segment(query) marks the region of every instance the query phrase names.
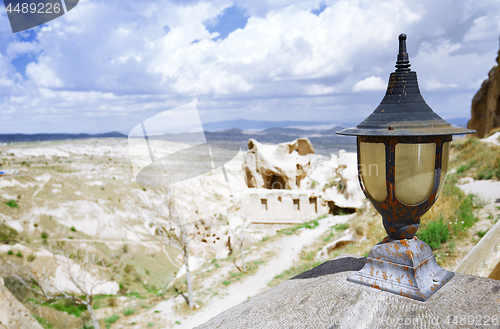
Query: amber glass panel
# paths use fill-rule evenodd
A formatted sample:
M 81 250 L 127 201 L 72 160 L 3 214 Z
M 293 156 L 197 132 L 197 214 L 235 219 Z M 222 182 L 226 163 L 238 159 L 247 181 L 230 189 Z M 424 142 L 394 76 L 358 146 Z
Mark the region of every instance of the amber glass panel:
M 412 144 L 398 143 L 395 149 L 395 193 L 398 200 L 404 204 L 415 205 L 425 201 L 430 195 L 432 191 L 434 181 L 435 161 L 436 146 L 435 143 Z
M 381 202 L 385 200 L 387 196 L 386 179 L 386 171 L 385 162 L 386 158 L 385 153 L 385 144 L 381 143 L 372 143 L 360 142 L 360 156 L 359 173 L 362 179 L 363 184 L 366 191 L 374 200 Z
M 449 159 L 449 155 L 451 142 L 444 142 L 442 148 L 442 162 L 440 180 L 440 184 L 439 186 L 437 195 L 439 195 L 442 189 L 447 175 Z

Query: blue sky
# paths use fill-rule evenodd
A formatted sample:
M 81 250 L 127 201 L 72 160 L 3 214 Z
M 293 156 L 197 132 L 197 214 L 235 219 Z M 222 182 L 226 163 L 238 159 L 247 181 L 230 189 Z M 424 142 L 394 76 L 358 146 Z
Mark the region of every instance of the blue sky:
M 205 121 L 220 121 L 233 119 L 319 121 L 330 123 L 357 123 L 370 114 L 383 98 L 389 75 L 393 71 L 398 49 L 398 34 L 408 34 L 408 49 L 413 70 L 418 74 L 421 92 L 429 105 L 445 119 L 469 117 L 471 100 L 494 63 L 499 47 L 500 23 L 500 5 L 498 1 L 435 0 L 403 1 L 394 0 L 292 1 L 283 0 L 261 1 L 173 1 L 83 0 L 65 15 L 42 26 L 13 35 L 3 6 L 0 11 L 0 133 L 39 133 L 43 132 L 92 133 L 119 131 L 126 133 L 141 121 L 160 112 L 195 101 Z

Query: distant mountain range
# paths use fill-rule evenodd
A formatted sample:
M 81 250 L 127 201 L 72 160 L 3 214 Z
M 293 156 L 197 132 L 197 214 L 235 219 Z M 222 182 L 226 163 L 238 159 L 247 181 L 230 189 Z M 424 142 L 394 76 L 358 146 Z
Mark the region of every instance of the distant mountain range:
M 79 134 L 69 134 L 59 133 L 53 134 L 49 133 L 33 134 L 0 134 L 0 142 L 24 142 L 43 141 L 66 140 L 78 139 L 99 138 L 123 138 L 128 136 L 118 132 L 108 132 L 110 133 L 96 134 L 87 134 L 83 133 Z
M 338 152 L 341 148 L 347 151 L 356 151 L 356 138 L 337 135 L 336 131 L 343 129 L 342 125 L 337 126 L 330 122 L 316 121 L 264 121 L 237 119 L 203 124 L 206 140 L 211 141 L 228 140 L 238 142 L 242 150 L 247 150 L 248 139 L 252 138 L 260 142 L 274 144 L 292 141 L 297 138 L 308 137 L 312 143 L 317 153 L 325 155 Z M 124 138 L 128 136 L 117 131 L 99 134 L 0 134 L 0 142 L 28 142 L 98 138 Z M 150 138 L 182 142 L 200 141 L 200 133 L 185 133 L 181 134 L 168 134 L 157 136 L 150 136 Z M 447 120 L 454 125 L 466 126 L 468 118 L 456 118 Z M 355 126 L 355 124 L 344 124 L 344 126 Z
M 296 139 L 305 137 L 309 138 L 315 149 L 316 153 L 321 154 L 328 155 L 332 153 L 336 153 L 341 149 L 354 152 L 356 151 L 356 138 L 337 135 L 336 132 L 344 128 L 340 126 L 326 130 L 320 130 L 316 129 L 306 130 L 294 128 L 281 128 L 279 127 L 269 128 L 257 133 L 235 129 L 217 132 L 206 132 L 205 134 L 208 141 L 213 140 L 230 140 L 238 142 L 242 150 L 247 150 L 248 139 L 252 138 L 260 142 L 265 143 L 275 144 L 292 141 Z
M 326 130 L 313 129 L 307 130 L 295 128 L 285 128 L 277 127 L 265 129 L 262 131 L 256 132 L 234 128 L 226 130 L 213 132 L 207 131 L 203 134 L 208 142 L 215 141 L 234 141 L 238 143 L 241 149 L 246 151 L 248 148 L 248 141 L 252 138 L 262 143 L 275 144 L 292 141 L 298 138 L 308 137 L 315 149 L 316 153 L 321 154 L 328 155 L 332 153 L 336 153 L 341 149 L 348 151 L 356 151 L 356 138 L 337 135 L 335 132 L 344 128 L 339 126 Z M 155 139 L 172 141 L 177 142 L 192 143 L 198 141 L 202 138 L 201 133 L 184 133 L 182 134 L 169 134 L 150 136 L 150 139 Z
M 323 126 L 334 126 L 339 125 L 331 122 L 319 121 L 264 121 L 254 120 L 236 119 L 234 120 L 230 120 L 217 122 L 205 123 L 202 124 L 205 131 L 211 131 L 209 132 L 228 130 L 234 128 L 244 130 L 262 130 L 270 128 L 302 127 L 306 128 L 316 126 L 320 127 Z M 343 125 L 348 126 L 348 123 L 343 123 Z

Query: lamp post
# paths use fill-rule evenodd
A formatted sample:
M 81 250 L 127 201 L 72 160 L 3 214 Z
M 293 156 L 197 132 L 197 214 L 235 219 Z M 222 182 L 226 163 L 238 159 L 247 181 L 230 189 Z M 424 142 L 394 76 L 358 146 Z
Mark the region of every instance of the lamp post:
M 406 48 L 406 35 L 402 33 L 399 37 L 399 53 L 397 59 L 395 72 L 391 73 L 386 94 L 382 101 L 372 114 L 356 127 L 342 130 L 337 134 L 357 136 L 358 168 L 358 176 L 360 184 L 365 195 L 382 215 L 384 227 L 388 235 L 384 240 L 373 247 L 363 268 L 347 280 L 418 300 L 425 301 L 452 278 L 454 273 L 441 268 L 437 263 L 430 247 L 415 236 L 422 216 L 429 210 L 436 200 L 443 186 L 448 168 L 449 151 L 452 135 L 474 133 L 474 130 L 453 126 L 438 116 L 425 102 L 420 93 L 416 73 L 410 70 L 409 58 Z

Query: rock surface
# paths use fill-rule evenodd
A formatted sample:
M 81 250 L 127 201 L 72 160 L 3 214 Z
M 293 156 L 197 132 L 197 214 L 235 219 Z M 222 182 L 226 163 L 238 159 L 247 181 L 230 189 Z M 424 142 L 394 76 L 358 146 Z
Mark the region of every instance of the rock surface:
M 308 138 L 300 138 L 291 142 L 274 145 L 264 145 L 251 138 L 248 143 L 248 151 L 244 158 L 243 168 L 247 185 L 250 188 L 285 189 L 291 190 L 296 189 L 300 186 L 300 181 L 305 178 L 310 168 L 311 161 L 314 155 L 314 149 Z
M 354 209 L 362 207 L 365 197 L 361 189 L 358 179 L 357 153 L 348 153 L 343 150 L 340 150 L 337 158 L 338 167 L 334 171 L 338 175 L 340 186 L 336 186 L 326 189 L 323 197 L 325 200 L 333 202 L 337 206 L 343 208 L 349 208 Z
M 472 100 L 471 117 L 467 125 L 468 128 L 473 129 L 477 131 L 474 135 L 479 138 L 483 138 L 487 136 L 490 131 L 495 128 L 500 127 L 500 70 L 497 65 L 492 68 L 488 74 L 488 78 L 483 82 L 481 87 Z M 500 50 L 499 55 L 496 59 L 497 63 L 500 64 Z
M 24 305 L 21 304 L 4 285 L 4 281 L 0 277 L 0 329 L 44 329 L 33 317 Z
M 365 328 L 468 328 L 478 326 L 499 327 L 500 301 L 500 281 L 456 273 L 455 277 L 425 302 L 418 301 L 347 281 L 346 278 L 362 268 L 365 263 L 365 258 L 349 255 L 344 255 L 323 264 L 263 292 L 236 306 L 221 313 L 197 328 Z

